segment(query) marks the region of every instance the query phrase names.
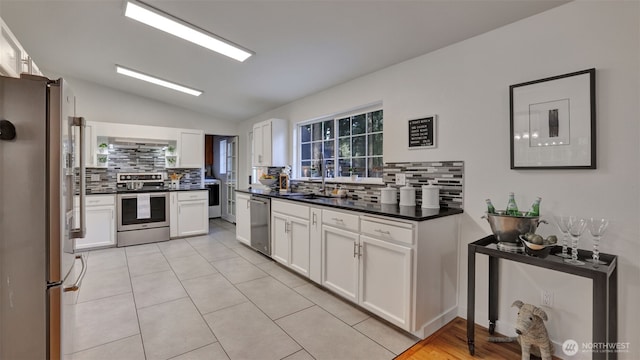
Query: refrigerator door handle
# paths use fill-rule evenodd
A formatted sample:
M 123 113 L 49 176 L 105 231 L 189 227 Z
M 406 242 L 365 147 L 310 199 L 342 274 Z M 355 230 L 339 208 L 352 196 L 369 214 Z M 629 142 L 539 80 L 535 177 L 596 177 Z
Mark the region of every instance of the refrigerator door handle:
M 85 260 L 83 255 L 76 255 L 75 260 L 80 259 L 82 264 L 82 268 L 80 274 L 73 285 L 66 287 L 63 288 L 63 292 L 74 292 L 79 290 L 80 286 L 81 283 L 86 273 L 87 268 L 86 265 Z
M 69 119 L 71 126 L 75 126 L 79 127 L 79 147 L 78 154 L 79 152 L 80 182 L 79 201 L 80 205 L 79 214 L 79 228 L 70 230 L 70 238 L 73 239 L 84 238 L 86 235 L 86 197 L 85 193 L 86 189 L 86 176 L 85 153 L 85 129 L 86 123 L 84 117 L 70 117 Z

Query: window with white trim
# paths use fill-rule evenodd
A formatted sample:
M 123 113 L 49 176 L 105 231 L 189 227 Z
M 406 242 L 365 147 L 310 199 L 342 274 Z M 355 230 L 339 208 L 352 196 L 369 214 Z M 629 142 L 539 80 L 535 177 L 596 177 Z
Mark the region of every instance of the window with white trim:
M 383 173 L 383 109 L 372 111 L 346 116 L 342 116 L 298 125 L 298 149 L 299 153 L 298 172 L 298 177 L 320 177 L 322 168 L 327 178 L 355 175 L 366 177 L 381 178 Z

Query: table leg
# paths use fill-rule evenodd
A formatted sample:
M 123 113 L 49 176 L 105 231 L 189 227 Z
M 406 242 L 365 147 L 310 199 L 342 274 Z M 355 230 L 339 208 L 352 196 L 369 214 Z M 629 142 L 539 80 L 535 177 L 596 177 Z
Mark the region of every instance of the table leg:
M 498 288 L 499 276 L 499 259 L 495 257 L 489 256 L 489 333 L 494 335 L 496 323 L 498 319 L 498 300 L 499 292 L 498 294 L 499 286 Z
M 475 275 L 475 248 L 472 246 L 468 246 L 468 269 L 467 292 L 467 334 L 468 346 L 470 355 L 474 355 L 475 348 L 474 344 L 475 332 Z
M 607 330 L 608 326 L 607 321 L 607 311 L 608 313 L 607 299 L 609 296 L 607 285 L 607 274 L 597 274 L 599 275 L 593 278 L 593 289 L 592 330 L 593 342 L 599 344 L 606 344 L 607 340 Z M 607 359 L 607 352 L 602 350 L 598 351 L 594 351 L 591 358 L 595 360 L 603 359 Z
M 617 267 L 615 267 L 612 272 L 608 280 L 608 320 L 607 318 L 608 326 L 608 341 L 611 343 L 617 343 L 618 340 L 617 331 Z M 617 354 L 616 352 L 610 354 L 609 359 L 617 359 Z

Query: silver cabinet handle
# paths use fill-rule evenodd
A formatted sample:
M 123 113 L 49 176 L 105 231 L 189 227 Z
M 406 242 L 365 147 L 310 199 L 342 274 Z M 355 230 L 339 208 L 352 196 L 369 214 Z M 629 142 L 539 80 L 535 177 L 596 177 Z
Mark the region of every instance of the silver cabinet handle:
M 317 215 L 318 214 L 314 213 L 312 215 L 312 224 L 315 225 L 317 224 Z
M 385 234 L 390 235 L 390 231 L 385 231 L 380 229 L 376 229 L 375 231 L 381 233 L 381 234 Z
M 357 244 L 358 243 L 354 242 L 353 253 L 353 254 L 354 259 L 357 255 Z
M 73 285 L 66 287 L 63 288 L 63 292 L 74 292 L 79 290 L 80 286 L 81 283 L 86 273 L 87 268 L 86 265 L 83 255 L 76 255 L 75 259 L 80 259 L 82 264 L 82 269 L 80 274 Z
M 343 223 L 344 221 L 345 220 L 338 218 L 335 217 L 331 218 L 331 219 L 337 222 L 339 222 Z
M 267 205 L 267 202 L 260 201 L 258 200 L 250 199 L 249 202 L 255 203 L 263 205 Z
M 72 229 L 70 232 L 70 239 L 84 238 L 86 235 L 86 197 L 85 193 L 86 183 L 86 173 L 84 149 L 85 145 L 85 129 L 86 123 L 84 117 L 69 117 L 70 125 L 79 127 L 79 137 L 80 135 L 79 147 L 80 177 L 80 189 L 79 194 L 80 210 L 79 212 L 80 218 L 79 222 L 81 226 L 77 229 Z

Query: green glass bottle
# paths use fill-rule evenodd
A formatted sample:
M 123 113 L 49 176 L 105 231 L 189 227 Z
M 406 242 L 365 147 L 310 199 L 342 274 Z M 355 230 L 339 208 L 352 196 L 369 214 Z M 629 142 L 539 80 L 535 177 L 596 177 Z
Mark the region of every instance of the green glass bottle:
M 506 214 L 512 216 L 520 216 L 520 213 L 516 204 L 514 194 L 512 191 L 510 194 L 509 192 L 509 198 L 508 203 L 506 209 Z
M 539 208 L 540 208 L 541 197 L 537 197 L 533 204 L 532 204 L 531 208 L 526 214 L 527 217 L 534 217 L 539 216 L 540 212 Z
M 490 214 L 496 214 L 496 212 L 495 208 L 492 203 L 490 199 L 486 199 L 487 209 L 487 213 Z

